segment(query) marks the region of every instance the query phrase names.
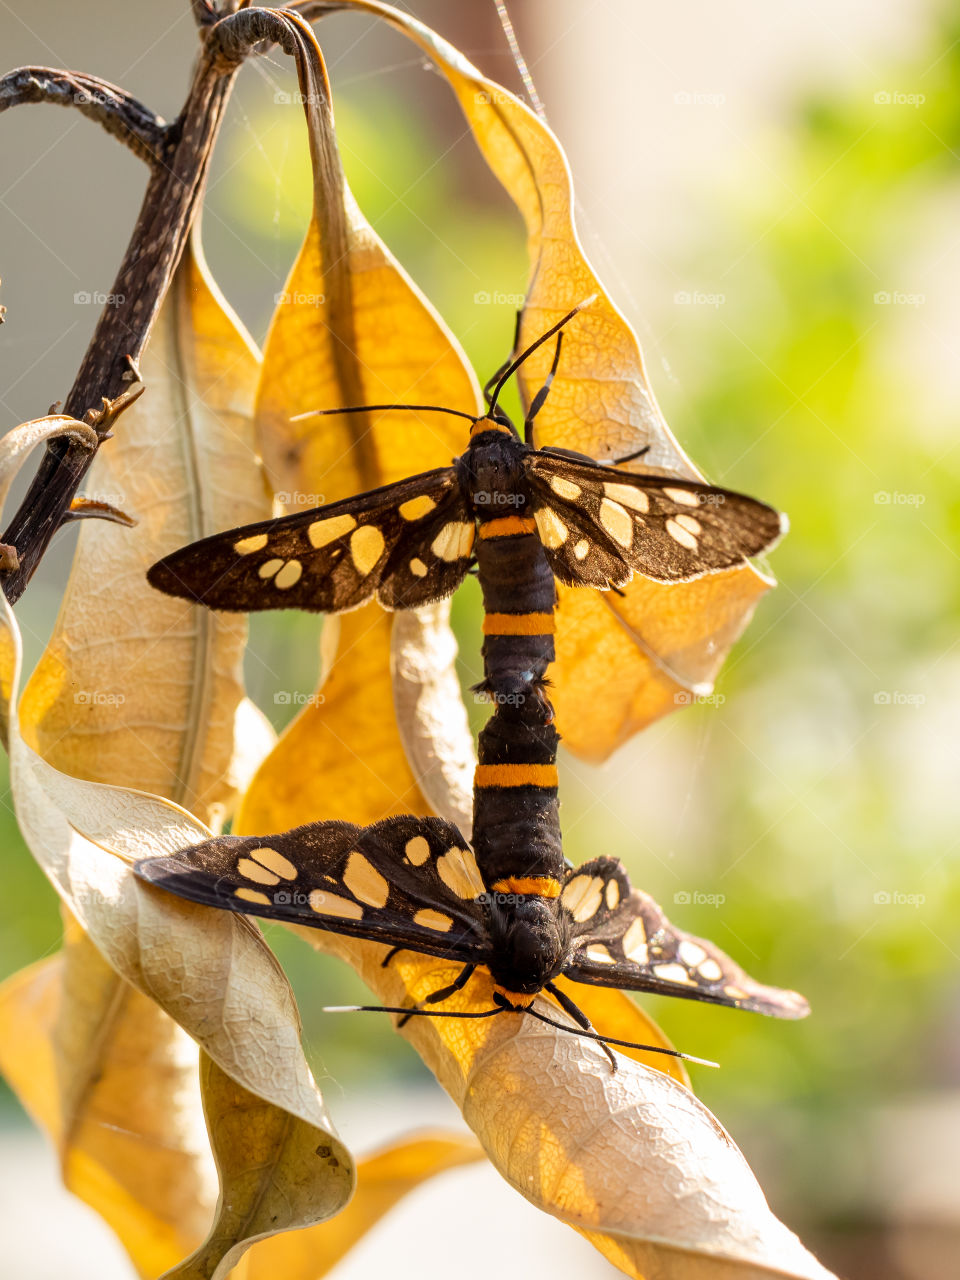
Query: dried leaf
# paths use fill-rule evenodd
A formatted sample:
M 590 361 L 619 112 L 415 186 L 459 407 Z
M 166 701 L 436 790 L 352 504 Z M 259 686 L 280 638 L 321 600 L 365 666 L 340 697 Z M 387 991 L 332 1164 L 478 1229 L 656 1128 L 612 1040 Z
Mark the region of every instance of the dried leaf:
M 170 851 L 207 836 L 209 831 L 178 806 L 146 794 L 77 779 L 58 771 L 35 755 L 21 738 L 15 709 L 21 658 L 20 635 L 8 603 L 0 597 L 0 682 L 6 695 L 0 713 L 10 758 L 11 785 L 18 821 L 31 850 L 98 951 L 123 979 L 151 998 L 193 1038 L 227 1076 L 255 1098 L 262 1117 L 274 1110 L 273 1129 L 284 1138 L 275 1158 L 278 1174 L 262 1199 L 273 1231 L 320 1221 L 340 1210 L 352 1192 L 351 1158 L 337 1139 L 301 1050 L 298 1015 L 288 982 L 255 926 L 228 913 L 208 912 L 149 889 L 133 878 L 128 862 L 151 853 Z M 221 1277 L 249 1236 L 264 1233 L 264 1219 L 257 1217 L 232 1222 L 238 1237 L 224 1227 L 230 1220 L 229 1198 L 222 1196 L 212 1235 L 186 1274 Z M 0 504 L 28 446 L 78 427 L 55 420 L 19 429 L 0 440 Z M 245 1154 L 219 1150 L 220 1163 L 235 1176 Z M 208 1113 L 212 1141 L 217 1147 L 219 1116 L 215 1097 Z M 304 1192 L 295 1203 L 284 1194 L 295 1181 Z M 317 1154 L 318 1146 L 336 1154 L 337 1168 Z
M 531 273 L 521 326 L 521 346 L 532 341 L 590 294 L 597 298 L 567 329 L 558 376 L 537 419 L 537 442 L 571 448 L 604 460 L 625 456 L 649 445 L 649 453 L 628 468 L 702 479 L 671 433 L 649 386 L 636 336 L 604 291 L 580 245 L 574 223 L 572 183 L 566 158 L 557 139 L 532 111 L 496 82 L 487 79 L 456 49 L 419 21 L 377 0 L 346 0 L 337 7 L 380 15 L 409 36 L 449 80 L 486 161 L 516 203 L 527 225 Z M 686 695 L 708 692 L 728 651 L 748 623 L 758 599 L 774 582 L 747 565 L 698 582 L 665 585 L 634 578 L 621 599 L 612 593 L 562 591 L 557 626 L 557 659 L 550 672 L 558 721 L 566 747 L 583 758 L 602 759 L 649 722 L 694 700 Z M 554 351 L 548 343 L 526 362 L 518 375 L 527 404 L 542 384 Z M 604 679 L 597 682 L 595 654 L 600 654 Z
M 344 181 L 333 138 L 328 84 L 322 81 L 308 116 L 315 177 L 314 214 L 304 243 L 273 318 L 266 344 L 257 405 L 260 449 L 275 492 L 288 509 L 338 500 L 440 465 L 463 451 L 463 421 L 434 414 L 386 413 L 329 416 L 294 423 L 290 418 L 311 409 L 368 403 L 431 403 L 477 413 L 480 391 L 456 341 L 364 219 Z M 234 829 L 243 832 L 278 830 L 319 816 L 365 822 L 399 812 L 427 813 L 430 806 L 418 788 L 390 710 L 394 703 L 389 674 L 391 617 L 373 603 L 355 614 L 324 622 L 322 696 L 298 716 L 252 782 Z M 438 642 L 451 643 L 448 601 L 431 612 L 429 625 Z M 458 686 L 444 683 L 445 714 L 453 726 L 463 720 Z M 429 763 L 418 757 L 414 765 L 430 774 Z
M 263 763 L 244 798 L 232 829 L 239 834 L 277 832 L 311 820 L 340 818 L 363 824 L 397 814 L 429 811 L 409 764 L 391 711 L 393 700 L 390 670 L 391 617 L 375 603 L 325 622 L 321 647 L 324 667 L 318 693 L 284 732 L 276 748 Z
M 99 1213 L 123 1241 L 140 1276 L 153 1277 L 167 1270 L 202 1240 L 216 1203 L 216 1176 L 207 1139 L 197 1080 L 198 1047 L 158 1005 L 124 981 L 102 958 L 84 934 L 77 928 L 63 952 L 16 974 L 0 988 L 0 1069 L 38 1126 L 45 1130 L 60 1153 L 64 1184 Z
M 77 777 L 140 788 L 181 803 L 210 825 L 218 826 L 275 738 L 267 722 L 244 697 L 241 668 L 246 637 L 246 618 L 203 610 L 150 589 L 144 572 L 155 559 L 183 544 L 233 524 L 267 518 L 271 507 L 254 449 L 252 416 L 259 355 L 211 281 L 197 243 L 183 255 L 141 366 L 147 392 L 123 414 L 114 437 L 101 447 L 89 474 L 89 492 L 123 508 L 138 521 L 135 531 L 98 520 L 84 520 L 67 589 L 50 642 L 30 680 L 21 702 L 21 723 L 28 742 L 54 766 Z
M 484 1155 L 475 1140 L 464 1135 L 438 1131 L 418 1134 L 389 1145 L 359 1161 L 357 1167 L 357 1190 L 349 1206 L 334 1219 L 305 1231 L 284 1234 L 255 1245 L 244 1260 L 243 1273 L 237 1273 L 236 1280 L 319 1280 L 387 1213 L 404 1197 L 427 1180 L 449 1170 L 480 1160 Z
M 472 829 L 474 768 L 476 763 L 473 740 L 462 699 L 455 663 L 457 646 L 449 625 L 449 611 L 443 602 L 423 609 L 397 613 L 393 626 L 391 655 L 396 719 L 405 753 L 431 810 L 469 833 Z
M 830 1280 L 830 1275 L 771 1212 L 743 1156 L 717 1121 L 683 1084 L 665 1072 L 621 1057 L 615 1074 L 597 1044 L 516 1014 L 481 1021 L 412 1019 L 403 1031 L 459 1107 L 498 1172 L 534 1205 L 576 1228 L 628 1276 L 668 1280 L 755 1280 L 767 1276 Z M 384 950 L 300 927 L 298 934 L 351 962 L 382 1003 L 392 1005 L 420 998 L 450 981 L 460 967 L 403 952 L 385 969 L 379 964 Z M 444 1007 L 471 1012 L 491 1007 L 492 982 L 478 971 L 467 988 Z M 543 998 L 534 1006 L 558 1021 L 567 1021 L 556 1005 Z M 651 1044 L 663 1041 L 652 1024 L 647 1024 Z M 574 983 L 579 1001 L 585 988 Z

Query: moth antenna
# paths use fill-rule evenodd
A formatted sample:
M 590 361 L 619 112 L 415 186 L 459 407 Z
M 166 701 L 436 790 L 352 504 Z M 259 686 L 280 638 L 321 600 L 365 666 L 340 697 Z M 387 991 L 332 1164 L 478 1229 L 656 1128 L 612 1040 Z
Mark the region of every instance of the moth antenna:
M 464 418 L 472 423 L 476 420 L 476 416 L 459 410 L 440 406 L 428 405 L 394 404 L 372 404 L 313 410 L 292 416 L 288 421 L 295 422 L 315 416 L 321 416 L 378 411 L 401 411 L 442 413 Z
M 371 1012 L 392 1013 L 410 1016 L 420 1016 L 436 1018 L 482 1019 L 498 1015 L 505 1011 L 499 1007 L 490 1010 L 474 1013 L 453 1011 L 449 1012 L 426 1010 L 409 1007 L 371 1006 L 351 1006 L 331 1006 L 323 1007 L 321 1011 L 331 1013 L 358 1012 Z
M 555 1021 L 527 1006 L 523 1012 L 557 1029 L 597 1041 L 604 1045 L 612 1045 L 657 1053 L 678 1058 L 684 1061 L 719 1069 L 719 1064 L 713 1061 L 704 1059 L 676 1050 L 633 1042 L 604 1036 L 597 1033 L 570 1027 Z
M 492 417 L 496 409 L 499 396 L 507 382 L 533 352 L 558 332 L 581 311 L 592 303 L 598 295 L 594 293 L 580 303 L 537 339 L 514 359 L 501 376 L 494 389 L 491 398 L 487 416 Z

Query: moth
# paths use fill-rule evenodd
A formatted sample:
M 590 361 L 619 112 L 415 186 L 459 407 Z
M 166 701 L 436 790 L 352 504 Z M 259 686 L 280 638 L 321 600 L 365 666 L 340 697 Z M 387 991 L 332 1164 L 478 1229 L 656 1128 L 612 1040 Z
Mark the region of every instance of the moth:
M 136 864 L 137 875 L 171 893 L 215 907 L 311 926 L 459 962 L 464 966 L 454 983 L 433 993 L 425 1003 L 439 1003 L 464 986 L 478 965 L 487 967 L 494 981 L 494 1011 L 529 1011 L 535 996 L 546 990 L 588 1031 L 591 1024 L 553 980 L 561 974 L 578 982 L 688 998 L 795 1020 L 809 1012 L 806 1000 L 796 992 L 760 985 L 712 943 L 675 928 L 650 896 L 631 886 L 619 860 L 601 856 L 564 873 L 562 881 L 515 876 L 492 881 L 481 872 L 474 852 L 457 827 L 439 818 L 395 817 L 364 827 L 338 821 L 317 822 L 269 837 L 221 836 L 172 855 L 147 859 Z
M 356 607 L 375 595 L 388 608 L 413 608 L 451 593 L 475 562 L 484 601 L 483 687 L 494 710 L 479 736 L 472 841 L 438 818 L 393 818 L 366 828 L 323 821 L 261 839 L 222 836 L 179 854 L 138 863 L 137 874 L 183 897 L 228 909 L 306 924 L 462 962 L 460 976 L 425 1002 L 440 1002 L 466 983 L 478 964 L 487 967 L 494 981 L 494 1009 L 527 1011 L 538 993 L 546 989 L 590 1035 L 589 1021 L 553 981 L 560 973 L 580 982 L 670 994 L 795 1019 L 808 1011 L 802 996 L 758 984 L 712 944 L 674 929 L 651 898 L 631 886 L 619 861 L 600 856 L 573 870 L 563 855 L 557 789 L 557 735 L 545 677 L 554 652 L 556 580 L 601 589 L 626 583 L 635 571 L 668 583 L 719 571 L 771 546 L 783 529 L 780 515 L 762 502 L 710 486 L 607 467 L 561 450 L 533 448 L 531 427 L 559 365 L 561 333 L 547 380 L 531 404 L 522 435 L 496 406 L 503 384 L 530 352 L 564 326 L 576 310 L 495 375 L 487 414 L 472 419 L 468 450 L 451 465 L 339 503 L 203 539 L 156 563 L 147 575 L 154 586 L 215 608 L 247 611 L 291 606 L 334 613 Z
M 555 578 L 564 584 L 603 590 L 623 588 L 635 573 L 662 583 L 678 583 L 726 570 L 773 547 L 787 527 L 786 518 L 767 504 L 730 490 L 688 480 L 632 471 L 552 446 L 535 448 L 532 427 L 555 375 L 561 352 L 560 332 L 551 371 L 529 410 L 522 435 L 497 405 L 503 386 L 529 354 L 578 314 L 576 308 L 499 373 L 486 414 L 478 417 L 437 406 L 371 405 L 317 411 L 317 415 L 402 408 L 459 415 L 471 423 L 468 449 L 451 464 L 339 502 L 238 528 L 199 540 L 161 559 L 147 572 L 150 583 L 161 591 L 223 610 L 244 612 L 287 607 L 323 612 L 352 610 L 375 596 L 386 609 L 415 608 L 453 594 L 471 567 L 477 538 L 521 530 L 535 534 Z M 617 461 L 633 462 L 647 450 Z

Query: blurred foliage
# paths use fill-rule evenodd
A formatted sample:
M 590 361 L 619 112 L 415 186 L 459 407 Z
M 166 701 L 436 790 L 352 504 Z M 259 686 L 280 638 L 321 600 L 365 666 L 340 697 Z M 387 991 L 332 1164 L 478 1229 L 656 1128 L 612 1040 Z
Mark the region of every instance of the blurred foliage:
M 659 1001 L 651 1011 L 680 1047 L 721 1060 L 722 1072 L 698 1074 L 694 1087 L 720 1117 L 761 1127 L 767 1107 L 799 1115 L 789 1168 L 756 1160 L 762 1181 L 823 1206 L 869 1157 L 861 1136 L 868 1106 L 892 1096 L 957 1084 L 960 1064 L 957 736 L 950 709 L 960 694 L 960 585 L 955 548 L 960 544 L 960 456 L 952 452 L 957 404 L 931 388 L 908 337 L 925 329 L 922 308 L 876 302 L 875 294 L 906 292 L 916 242 L 945 231 L 942 210 L 958 200 L 960 33 L 960 26 L 931 30 L 929 49 L 912 63 L 888 68 L 887 82 L 926 95 L 921 107 L 875 102 L 878 86 L 864 81 L 839 98 L 810 95 L 777 125 L 760 126 L 755 169 L 733 175 L 727 192 L 704 192 L 704 239 L 679 267 L 725 299 L 722 307 L 684 307 L 672 343 L 678 384 L 656 387 L 676 433 L 711 479 L 771 500 L 791 513 L 793 531 L 773 559 L 781 586 L 767 601 L 725 670 L 718 691 L 727 701 L 695 708 L 655 726 L 602 769 L 565 761 L 561 788 L 568 857 L 618 855 L 677 922 L 710 937 L 762 979 L 802 989 L 815 1009 L 806 1024 L 784 1025 L 682 1001 Z M 495 195 L 477 194 L 463 169 L 442 159 L 433 122 L 411 104 L 385 99 L 367 85 L 335 97 L 348 177 L 367 216 L 450 322 L 482 378 L 502 360 L 512 332 L 512 304 L 479 305 L 474 297 L 522 291 L 525 265 L 519 221 Z M 291 262 L 308 215 L 309 183 L 301 114 L 295 106 L 261 101 L 224 139 L 227 175 L 214 191 L 213 212 L 253 245 Z M 359 981 L 346 967 L 314 954 L 283 930 L 266 930 L 295 983 L 319 1080 L 422 1074 L 424 1067 L 381 1017 L 330 1020 L 318 1007 L 359 995 Z M 0 977 L 49 951 L 60 936 L 55 897 L 24 850 L 11 813 L 2 811 L 7 876 L 0 906 Z M 280 726 L 297 710 L 273 700 L 278 688 L 313 689 L 319 621 L 279 613 L 254 619 L 249 691 Z M 465 686 L 478 676 L 479 599 L 472 583 L 454 602 Z

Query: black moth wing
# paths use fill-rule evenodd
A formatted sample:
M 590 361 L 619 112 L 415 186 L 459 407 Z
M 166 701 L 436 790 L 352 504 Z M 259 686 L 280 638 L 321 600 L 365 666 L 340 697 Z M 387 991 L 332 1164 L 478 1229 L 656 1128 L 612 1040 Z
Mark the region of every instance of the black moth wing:
M 461 582 L 470 564 L 475 526 L 453 468 L 442 468 L 333 504 L 234 529 L 184 546 L 154 564 L 147 573 L 150 584 L 165 593 L 193 600 L 215 609 L 246 612 L 285 608 L 334 613 L 355 608 L 376 595 L 387 608 L 414 608 L 451 594 Z
M 682 582 L 739 565 L 746 558 L 771 549 L 786 529 L 785 517 L 766 504 L 745 495 L 701 483 L 661 476 L 645 475 L 534 451 L 524 461 L 536 506 L 551 512 L 536 519 L 554 575 L 567 584 L 597 586 L 611 559 L 657 582 Z M 610 577 L 611 585 L 622 586 L 624 581 Z M 549 530 L 546 538 L 541 523 Z
M 622 866 L 616 859 L 600 858 L 582 865 L 569 874 L 561 895 L 561 907 L 569 917 L 573 947 L 563 974 L 583 983 L 643 991 L 725 1005 L 788 1019 L 798 1019 L 810 1012 L 806 999 L 795 992 L 759 984 L 713 943 L 681 931 L 671 924 L 652 897 L 632 887 Z
M 279 835 L 259 837 L 220 836 L 175 854 L 140 860 L 133 868 L 137 876 L 175 895 L 202 904 L 266 918 L 300 924 L 429 954 L 478 963 L 488 960 L 486 907 L 475 898 L 484 891 L 471 850 L 456 826 L 435 818 L 402 817 L 386 819 L 366 828 L 339 821 L 311 823 Z

